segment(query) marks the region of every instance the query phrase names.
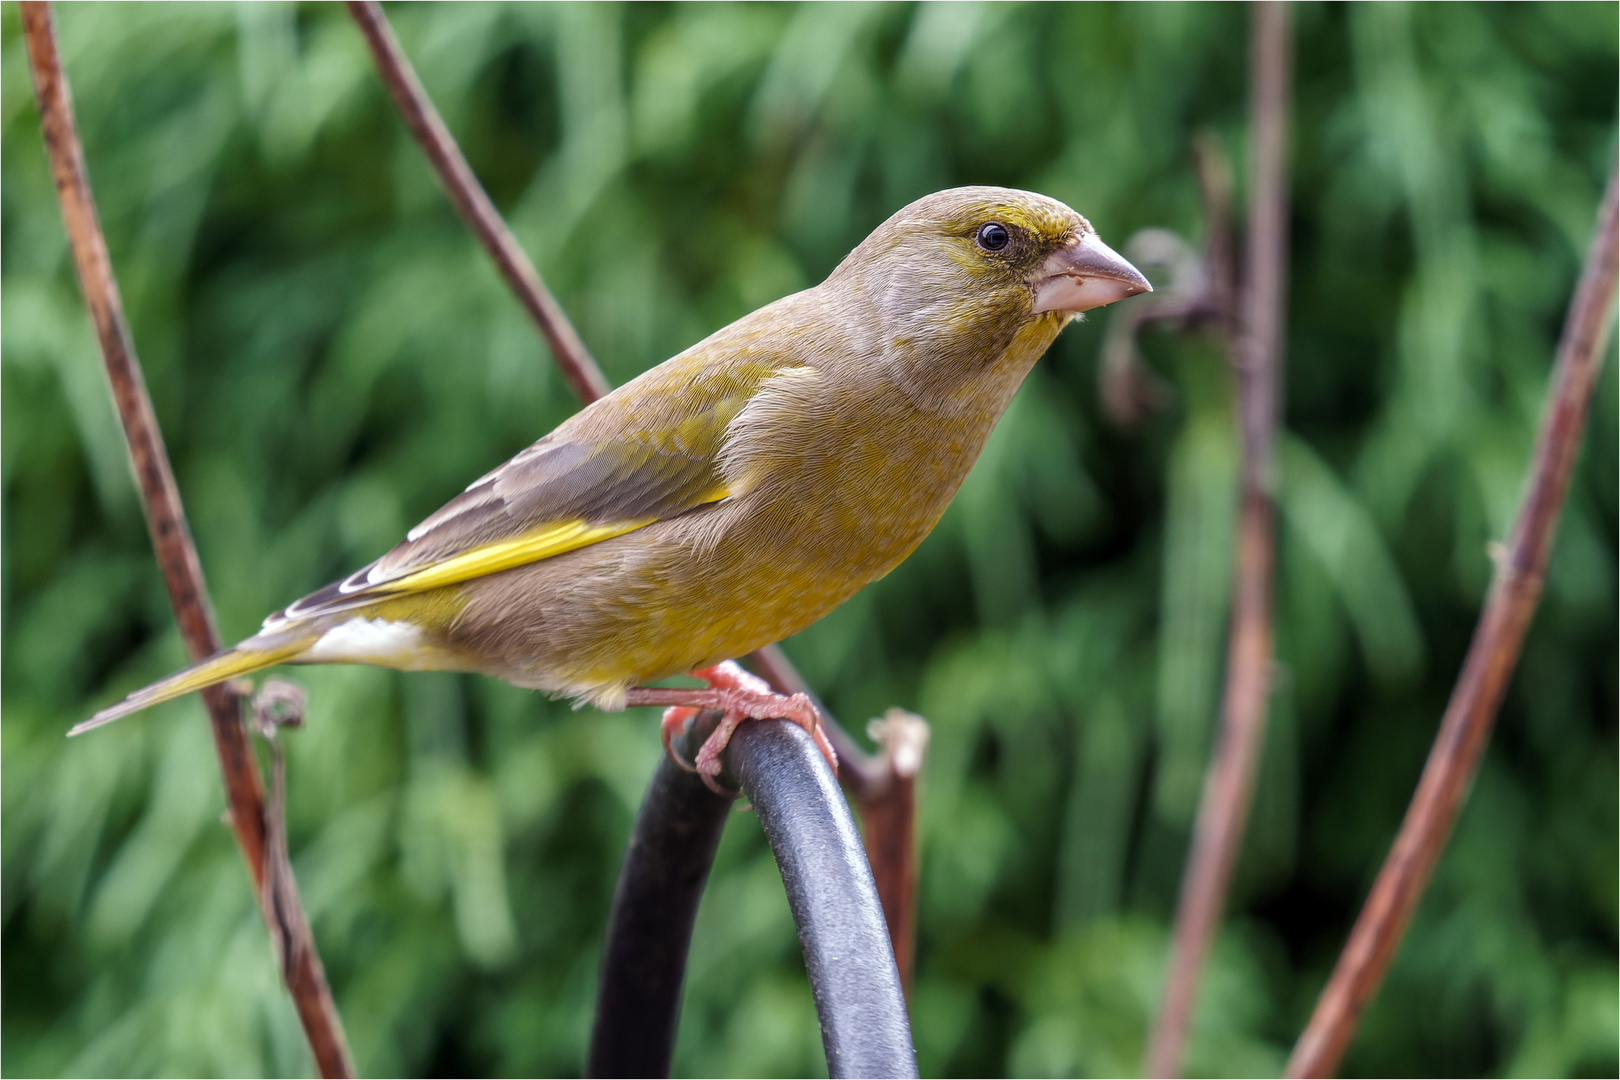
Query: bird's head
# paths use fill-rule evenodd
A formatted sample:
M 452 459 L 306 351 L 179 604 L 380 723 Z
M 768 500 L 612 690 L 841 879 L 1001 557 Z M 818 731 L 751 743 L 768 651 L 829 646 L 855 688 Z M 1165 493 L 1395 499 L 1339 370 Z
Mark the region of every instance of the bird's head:
M 829 277 L 827 286 L 859 296 L 881 325 L 885 353 L 918 376 L 972 371 L 999 359 L 1026 330 L 1045 337 L 1036 352 L 1037 357 L 1064 323 L 1088 310 L 1152 289 L 1141 273 L 1101 241 L 1091 223 L 1060 201 L 1027 191 L 983 186 L 949 189 L 925 197 L 901 209 L 864 240 Z

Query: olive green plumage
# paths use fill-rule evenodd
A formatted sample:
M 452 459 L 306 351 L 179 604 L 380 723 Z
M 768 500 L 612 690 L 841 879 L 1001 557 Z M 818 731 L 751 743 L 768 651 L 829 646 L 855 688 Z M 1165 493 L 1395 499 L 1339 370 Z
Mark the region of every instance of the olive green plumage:
M 430 516 L 379 561 L 269 617 L 260 633 L 221 655 L 136 693 L 80 727 L 94 726 L 179 694 L 275 663 L 365 662 L 400 668 L 468 670 L 618 709 L 631 685 L 711 665 L 796 633 L 900 562 L 936 524 L 1022 380 L 1075 312 L 1147 289 L 1146 281 L 1098 241 L 1086 220 L 1051 198 L 1007 189 L 964 188 L 936 193 L 900 210 L 857 247 L 822 284 L 762 307 L 593 403 Z

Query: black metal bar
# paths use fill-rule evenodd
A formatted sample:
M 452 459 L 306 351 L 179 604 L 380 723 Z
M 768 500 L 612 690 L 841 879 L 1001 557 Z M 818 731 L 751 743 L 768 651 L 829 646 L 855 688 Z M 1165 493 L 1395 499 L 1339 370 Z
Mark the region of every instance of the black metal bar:
M 743 723 L 732 738 L 726 757 L 754 807 L 775 854 L 798 932 L 819 1018 L 830 1077 L 916 1077 L 917 1069 L 904 997 L 874 880 L 850 811 L 831 772 L 806 732 L 785 720 Z
M 832 1077 L 917 1076 L 915 1058 L 899 977 L 872 875 L 843 794 L 814 745 L 800 728 L 784 721 L 757 721 L 741 725 L 725 758 L 730 769 L 723 782 L 739 781 L 751 801 L 776 856 L 800 938 Z M 660 762 L 641 806 L 621 873 L 610 918 L 586 1074 L 592 1076 L 667 1076 L 673 1053 L 685 963 L 697 907 L 731 803 L 667 759 Z M 705 714 L 676 745 L 689 758 L 714 725 L 714 714 Z
M 592 1077 L 668 1077 L 677 1030 L 682 985 L 694 919 L 732 801 L 710 791 L 695 774 L 680 768 L 666 755 L 660 760 L 639 810 L 616 887 L 606 940 L 586 1074 Z M 718 717 L 705 713 L 675 745 L 689 760 Z

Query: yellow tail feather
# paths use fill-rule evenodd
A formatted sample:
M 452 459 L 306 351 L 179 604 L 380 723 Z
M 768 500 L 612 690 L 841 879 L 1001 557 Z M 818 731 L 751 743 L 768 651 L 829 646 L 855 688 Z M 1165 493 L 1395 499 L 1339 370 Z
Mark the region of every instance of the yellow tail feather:
M 121 702 L 100 711 L 90 718 L 74 726 L 67 734 L 71 737 L 115 721 L 133 713 L 197 690 L 292 659 L 308 647 L 309 639 L 300 640 L 268 650 L 243 651 L 240 646 L 217 654 L 177 673 L 134 692 Z

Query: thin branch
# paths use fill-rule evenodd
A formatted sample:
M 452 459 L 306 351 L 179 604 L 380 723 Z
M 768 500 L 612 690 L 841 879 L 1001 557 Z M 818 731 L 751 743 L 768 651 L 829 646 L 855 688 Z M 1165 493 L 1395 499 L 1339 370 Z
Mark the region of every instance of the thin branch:
M 914 973 L 916 905 L 915 838 L 916 781 L 930 736 L 930 727 L 921 717 L 900 708 L 890 708 L 882 719 L 869 722 L 868 733 L 882 750 L 879 762 L 892 779 L 884 791 L 857 798 L 866 833 L 866 849 L 891 940 L 903 989 L 909 998 Z
M 411 132 L 430 161 L 454 207 L 489 254 L 526 311 L 545 338 L 565 379 L 580 398 L 588 403 L 607 394 L 612 387 L 482 187 L 421 84 L 377 0 L 348 0 L 347 6 L 367 42 L 388 91 Z
M 1242 327 L 1235 354 L 1243 453 L 1232 620 L 1220 729 L 1202 793 L 1177 912 L 1167 984 L 1149 1049 L 1149 1075 L 1172 1076 L 1179 1072 L 1201 970 L 1223 906 L 1248 815 L 1265 724 L 1272 652 L 1272 582 L 1274 561 L 1272 463 L 1278 408 L 1279 358 L 1287 264 L 1287 192 L 1285 176 L 1289 90 L 1290 36 L 1288 8 L 1280 2 L 1252 5 L 1251 145 L 1246 286 L 1242 299 Z
M 270 795 L 267 809 L 266 868 L 261 889 L 261 903 L 273 928 L 272 943 L 284 980 L 290 984 L 309 944 L 307 935 L 299 935 L 300 906 L 285 827 L 286 788 L 284 755 L 277 737 L 280 727 L 297 728 L 303 725 L 308 694 L 300 685 L 281 678 L 270 678 L 252 698 L 250 708 L 254 728 L 268 747 L 271 767 Z
M 1434 870 L 1472 782 L 1540 596 L 1554 531 L 1579 451 L 1590 398 L 1600 370 L 1617 282 L 1617 177 L 1611 172 L 1582 274 L 1567 314 L 1529 474 L 1529 485 L 1505 548 L 1497 558 L 1492 584 L 1458 680 L 1401 829 L 1287 1066 L 1288 1077 L 1333 1075 L 1366 1006 L 1376 992 Z
M 1203 253 L 1197 253 L 1184 239 L 1166 229 L 1148 228 L 1128 239 L 1125 249 L 1133 264 L 1164 267 L 1168 280 L 1156 284 L 1156 292 L 1118 310 L 1110 319 L 1098 370 L 1099 394 L 1105 415 L 1117 428 L 1128 429 L 1172 400 L 1172 390 L 1150 370 L 1139 349 L 1140 332 L 1150 324 L 1163 323 L 1185 330 L 1207 329 L 1219 333 L 1230 352 L 1233 327 L 1233 257 L 1231 227 L 1231 179 L 1229 163 L 1216 135 L 1204 130 L 1195 136 L 1192 147 L 1206 233 Z
M 1146 228 L 1130 236 L 1123 248 L 1133 265 L 1149 268 L 1156 290 L 1138 304 L 1128 305 L 1110 317 L 1098 365 L 1098 393 L 1104 415 L 1116 428 L 1129 431 L 1149 414 L 1161 410 L 1175 398 L 1169 385 L 1156 375 L 1143 356 L 1138 341 L 1145 327 L 1160 323 L 1187 329 L 1203 320 L 1210 298 L 1205 258 L 1180 236 L 1164 228 Z
M 1205 245 L 1205 281 L 1207 292 L 1206 304 L 1198 313 L 1204 322 L 1212 324 L 1230 338 L 1235 333 L 1236 299 L 1237 288 L 1232 215 L 1233 181 L 1231 164 L 1219 137 L 1206 128 L 1195 135 L 1192 150 L 1206 232 Z
M 45 0 L 24 0 L 19 6 L 44 139 L 80 286 L 99 340 L 113 397 L 123 428 L 155 551 L 187 651 L 195 661 L 221 649 L 194 544 L 129 330 L 89 182 L 66 79 L 57 51 L 51 5 Z M 318 1067 L 326 1077 L 354 1075 L 342 1028 L 305 916 L 292 889 L 293 909 L 276 916 L 264 905 L 267 857 L 267 820 L 262 783 L 242 724 L 239 697 L 225 686 L 203 690 L 226 789 L 230 821 L 273 936 L 281 922 L 288 922 L 295 959 L 286 980 Z M 277 949 L 285 951 L 286 941 L 276 938 Z

